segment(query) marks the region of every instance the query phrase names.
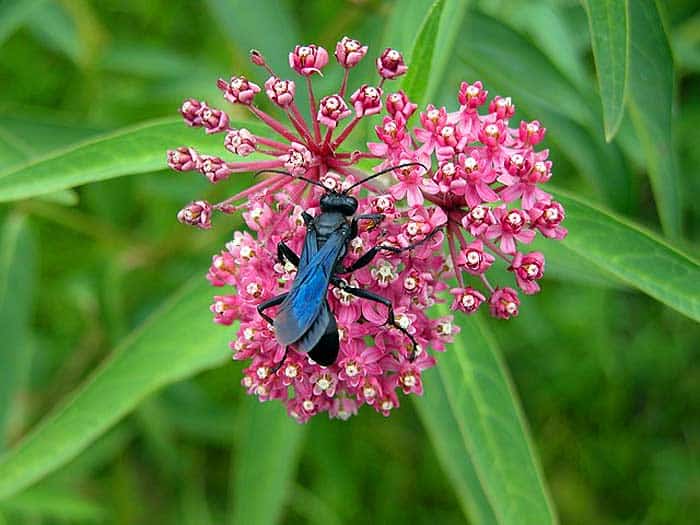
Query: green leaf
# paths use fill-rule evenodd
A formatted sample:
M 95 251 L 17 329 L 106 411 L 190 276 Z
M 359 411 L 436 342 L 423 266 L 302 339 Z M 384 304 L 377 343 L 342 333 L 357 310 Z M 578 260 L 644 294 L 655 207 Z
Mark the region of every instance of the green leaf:
M 284 505 L 289 495 L 307 426 L 299 424 L 286 414 L 284 407 L 277 403 L 266 403 L 262 405 L 255 399 L 249 397 L 246 401 L 246 409 L 239 423 L 242 433 L 236 452 L 233 468 L 233 483 L 232 506 L 230 517 L 230 524 L 261 525 L 273 525 L 279 522 Z
M 431 75 L 431 69 L 437 41 L 439 34 L 440 20 L 445 3 L 445 0 L 436 0 L 428 11 L 415 40 L 412 50 L 407 61 L 409 65 L 408 72 L 403 80 L 402 87 L 410 98 L 417 103 L 420 108 L 426 104 L 426 97 Z
M 584 4 L 589 18 L 589 24 L 603 110 L 605 133 L 606 141 L 610 142 L 614 137 L 621 124 L 624 113 L 624 102 L 627 85 L 628 62 L 630 41 L 629 37 L 628 6 L 628 0 L 585 0 Z
M 30 356 L 30 326 L 34 291 L 37 274 L 36 263 L 37 246 L 26 217 L 18 215 L 10 215 L 4 225 L 0 234 L 0 327 L 2 327 L 2 344 L 0 344 L 0 427 L 0 451 L 4 448 L 14 399 L 23 383 Z
M 4 172 L 0 172 L 0 203 L 49 193 L 84 184 L 127 175 L 150 172 L 166 168 L 166 151 L 184 144 L 212 153 L 222 152 L 222 137 L 206 136 L 202 130 L 191 130 L 180 120 L 168 119 L 148 122 L 89 140 L 49 154 L 42 158 Z M 238 123 L 232 122 L 232 126 L 243 125 L 252 130 L 260 129 L 255 123 Z
M 36 487 L 24 491 L 7 500 L 0 503 L 1 510 L 24 517 L 29 521 L 33 519 L 39 521 L 41 518 L 69 523 L 87 523 L 103 522 L 107 514 L 107 510 L 98 504 L 60 488 L 54 487 Z
M 0 2 L 0 46 L 8 38 L 31 17 L 46 0 L 4 0 Z
M 75 392 L 49 415 L 19 444 L 0 459 L 0 499 L 7 498 L 60 467 L 76 456 L 98 437 L 128 413 L 149 394 L 164 386 L 221 363 L 228 356 L 227 343 L 234 331 L 212 325 L 208 308 L 212 293 L 209 284 L 198 276 L 129 337 L 113 353 Z
M 426 374 L 425 400 L 416 400 L 420 413 L 443 466 L 455 484 L 455 488 L 469 518 L 476 523 L 489 523 L 527 525 L 543 525 L 557 523 L 556 517 L 517 397 L 499 352 L 493 340 L 478 320 L 461 316 L 459 322 L 461 330 L 450 350 L 440 357 L 437 375 Z M 449 312 L 447 306 L 442 304 L 438 312 L 446 316 Z
M 675 239 L 680 237 L 682 226 L 679 180 L 676 155 L 672 138 L 672 114 L 674 79 L 674 69 L 670 46 L 656 3 L 652 0 L 636 0 L 629 3 L 630 27 L 631 38 L 628 101 L 633 124 L 644 149 L 647 167 L 661 224 L 665 234 Z
M 557 190 L 553 194 L 565 207 L 567 216 L 565 223 L 569 233 L 562 245 L 580 257 L 582 264 L 591 263 L 632 287 L 645 293 L 696 321 L 700 321 L 700 263 L 643 228 L 596 206 Z

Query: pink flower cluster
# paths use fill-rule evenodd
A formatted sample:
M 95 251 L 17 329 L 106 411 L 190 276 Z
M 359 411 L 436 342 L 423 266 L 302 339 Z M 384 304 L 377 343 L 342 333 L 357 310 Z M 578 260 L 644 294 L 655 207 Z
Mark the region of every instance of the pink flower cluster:
M 493 316 L 506 319 L 517 315 L 520 303 L 516 289 L 491 285 L 486 274 L 499 258 L 513 274 L 516 286 L 527 294 L 537 293 L 544 270 L 543 254 L 521 250 L 538 234 L 559 240 L 567 234 L 562 225 L 565 209 L 539 187 L 552 176 L 547 150 L 536 150 L 546 131 L 536 120 L 509 127 L 515 109 L 509 98 L 496 97 L 487 104 L 487 93 L 480 82 L 462 84 L 458 93 L 459 109 L 454 112 L 431 105 L 416 115 L 417 108 L 401 90 L 384 95 L 385 82 L 403 75 L 408 69 L 400 52 L 388 48 L 375 60 L 379 79 L 376 85 L 362 83 L 346 99 L 350 70 L 367 55 L 367 46 L 345 36 L 336 46 L 334 56 L 345 72 L 339 90 L 317 99 L 311 79 L 329 64 L 329 52 L 317 45 L 296 46 L 289 56 L 289 66 L 306 82 L 311 120 L 307 119 L 297 105 L 296 81 L 278 76 L 258 51 L 251 52 L 251 62 L 269 73 L 263 89 L 243 76 L 217 81 L 225 99 L 246 109 L 271 129 L 270 137 L 233 127 L 227 114 L 193 98 L 184 102 L 180 111 L 188 125 L 221 134 L 227 151 L 246 160 L 228 161 L 184 146 L 168 152 L 168 166 L 177 171 L 197 171 L 215 184 L 236 173 L 271 169 L 284 170 L 293 177 L 278 172 L 216 205 L 197 199 L 178 213 L 179 221 L 203 229 L 210 228 L 213 214 L 241 212 L 251 232 L 236 232 L 223 251 L 214 256 L 207 278 L 222 290 L 210 308 L 217 323 L 228 325 L 240 321 L 236 339 L 231 343 L 235 360 L 252 360 L 245 370 L 242 385 L 261 400 L 278 399 L 285 403 L 290 415 L 302 423 L 321 411 L 343 419 L 354 414 L 363 403 L 386 415 L 399 404 L 397 389 L 407 394 L 422 394 L 421 371 L 436 364 L 428 349 L 442 351 L 458 329 L 449 317 L 432 319 L 425 313 L 449 287 L 446 280 L 455 276 L 458 286 L 451 289 L 452 309 L 472 314 L 486 301 Z M 288 290 L 297 272 L 293 264 L 277 258 L 277 245 L 282 240 L 299 255 L 306 232 L 301 212 L 318 215 L 321 189 L 295 177 L 318 181 L 330 191 L 340 191 L 367 175 L 355 166 L 363 159 L 376 159 L 376 170 L 397 167 L 392 173 L 354 190 L 360 204 L 357 213 L 382 213 L 384 220 L 363 229 L 349 245 L 345 266 L 377 244 L 407 247 L 433 234 L 416 248 L 399 253 L 381 252 L 369 265 L 347 276 L 347 283 L 388 298 L 394 306 L 397 323 L 417 341 L 419 348 L 412 360 L 411 341 L 401 331 L 386 324 L 387 308 L 330 285 L 327 297 L 340 333 L 340 353 L 334 365 L 322 367 L 292 348 L 286 356 L 272 329 L 255 309 L 260 303 Z M 379 142 L 369 143 L 367 151 L 342 149 L 345 142 L 361 120 L 385 111 L 385 115 L 375 129 Z M 283 121 L 260 108 L 255 101 L 261 90 L 284 115 Z

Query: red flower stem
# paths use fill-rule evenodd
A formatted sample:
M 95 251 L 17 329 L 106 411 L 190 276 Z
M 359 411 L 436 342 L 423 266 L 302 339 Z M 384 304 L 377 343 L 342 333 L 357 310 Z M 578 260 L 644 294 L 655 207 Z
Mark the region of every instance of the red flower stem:
M 283 153 L 289 149 L 289 144 L 286 144 L 279 142 L 273 140 L 259 135 L 255 135 L 256 141 L 262 144 L 273 148 L 279 150 Z
M 386 79 L 383 77 L 381 77 L 381 79 L 378 85 L 379 90 L 380 89 L 382 88 L 384 83 Z
M 459 284 L 460 288 L 464 288 L 464 282 L 463 278 L 462 273 L 457 264 L 457 256 L 454 237 L 454 228 L 452 224 L 448 224 L 447 231 L 448 243 L 451 260 L 455 275 Z
M 287 128 L 277 120 L 271 116 L 254 106 L 248 104 L 248 108 L 261 120 L 280 135 L 291 142 L 297 142 L 298 138 Z
M 303 138 L 306 144 L 310 149 L 314 149 L 314 142 L 308 131 L 305 126 L 301 124 L 291 112 L 287 112 L 287 115 L 290 121 L 295 128 Z
M 290 108 L 296 120 L 303 128 L 305 130 L 304 135 L 306 137 L 308 136 L 311 140 L 311 131 L 305 119 L 298 108 L 298 107 L 294 101 L 291 102 Z
M 274 150 L 270 150 L 258 147 L 256 147 L 256 152 L 267 155 L 272 156 L 278 156 L 283 154 L 287 152 L 285 151 L 276 149 Z
M 344 97 L 347 87 L 347 83 L 349 75 L 349 69 L 345 69 L 345 70 L 341 86 L 339 91 L 339 95 L 341 98 Z
M 277 184 L 281 182 L 288 182 L 288 177 L 281 174 L 279 174 L 262 181 L 235 195 L 228 198 L 213 206 L 217 209 L 230 203 L 241 200 L 257 192 L 269 187 L 270 188 L 276 187 Z
M 362 118 L 355 116 L 345 128 L 343 131 L 332 144 L 331 149 L 336 150 L 349 135 L 357 124 Z
M 231 169 L 235 173 L 240 173 L 248 171 L 279 167 L 283 165 L 284 161 L 277 159 L 272 160 L 262 160 L 246 162 L 236 162 L 226 163 L 226 166 Z
M 327 130 L 322 147 L 322 151 L 327 151 L 331 148 L 330 143 L 334 129 L 329 127 Z
M 313 90 L 311 79 L 308 75 L 306 78 L 311 114 L 312 122 L 316 141 L 320 142 L 321 138 L 321 134 L 320 127 L 319 123 L 316 117 L 317 115 L 317 106 Z
M 482 240 L 484 243 L 489 249 L 509 263 L 509 264 L 512 263 L 512 258 L 509 258 L 509 256 L 499 249 L 495 244 L 488 240 L 484 238 Z

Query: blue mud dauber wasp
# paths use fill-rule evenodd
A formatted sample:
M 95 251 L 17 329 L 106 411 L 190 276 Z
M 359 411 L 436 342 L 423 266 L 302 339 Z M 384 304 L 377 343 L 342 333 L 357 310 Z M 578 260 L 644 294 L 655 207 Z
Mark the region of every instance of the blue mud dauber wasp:
M 431 238 L 438 230 L 434 230 L 420 241 L 401 248 L 387 245 L 374 246 L 348 266 L 342 264 L 350 243 L 358 234 L 359 222 L 365 220 L 372 221 L 374 227 L 383 220 L 384 214 L 367 214 L 355 216 L 358 206 L 358 199 L 348 194 L 350 190 L 369 180 L 397 169 L 417 165 L 428 171 L 422 163 L 406 163 L 370 175 L 341 192 L 333 191 L 317 181 L 293 175 L 283 170 L 264 170 L 257 173 L 270 172 L 284 174 L 320 187 L 325 191 L 320 200 L 320 214 L 314 217 L 303 211 L 302 216 L 307 229 L 300 257 L 282 241 L 277 245 L 277 256 L 280 262 L 287 261 L 297 267 L 297 273 L 291 289 L 258 305 L 257 309 L 260 315 L 274 327 L 277 341 L 286 348 L 284 356 L 273 370 L 278 370 L 286 358 L 290 345 L 294 345 L 297 351 L 308 354 L 315 362 L 323 366 L 329 366 L 335 362 L 339 352 L 339 336 L 336 321 L 327 301 L 328 285 L 335 286 L 356 297 L 384 304 L 388 310 L 386 323 L 398 329 L 410 339 L 412 346 L 410 360 L 415 358 L 417 344 L 413 336 L 396 322 L 391 301 L 370 291 L 348 285 L 341 276 L 367 266 L 380 251 L 399 253 L 413 249 Z M 275 306 L 281 306 L 274 320 L 266 314 L 265 310 Z

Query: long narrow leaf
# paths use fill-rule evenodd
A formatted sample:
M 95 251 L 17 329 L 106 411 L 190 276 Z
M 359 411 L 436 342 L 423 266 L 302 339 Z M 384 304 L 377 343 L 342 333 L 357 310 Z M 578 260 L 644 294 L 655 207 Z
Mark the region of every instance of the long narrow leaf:
M 0 499 L 7 498 L 63 465 L 76 456 L 98 437 L 130 411 L 144 398 L 161 387 L 221 363 L 226 357 L 226 342 L 233 332 L 216 329 L 209 322 L 208 304 L 211 292 L 206 282 L 198 276 L 195 282 L 189 284 L 117 349 L 80 387 L 16 447 L 0 458 Z
M 645 229 L 613 214 L 560 191 L 556 191 L 555 196 L 566 207 L 566 225 L 569 229 L 569 235 L 561 244 L 581 258 L 581 264 L 593 264 L 630 286 L 639 290 L 693 319 L 700 321 L 700 264 Z
M 495 344 L 478 321 L 471 318 L 460 317 L 459 324 L 461 330 L 452 348 L 441 357 L 437 369 L 440 375 L 426 376 L 426 400 L 418 401 L 419 409 L 445 468 L 453 480 L 461 480 L 454 485 L 470 519 L 478 523 L 497 523 L 505 525 L 543 525 L 557 523 L 557 517 L 551 502 L 517 397 Z M 443 305 L 441 313 L 447 313 L 447 307 Z M 456 457 L 449 457 L 447 451 L 451 451 Z
M 679 177 L 672 137 L 672 115 L 674 71 L 670 46 L 655 0 L 634 0 L 629 3 L 631 40 L 629 80 L 629 106 L 634 126 L 644 149 L 647 167 L 661 224 L 665 233 L 675 239 L 681 235 L 681 210 Z
M 613 139 L 621 123 L 624 112 L 624 101 L 627 82 L 629 47 L 629 29 L 627 0 L 584 0 L 588 15 L 594 56 L 603 110 L 605 135 L 608 142 Z

